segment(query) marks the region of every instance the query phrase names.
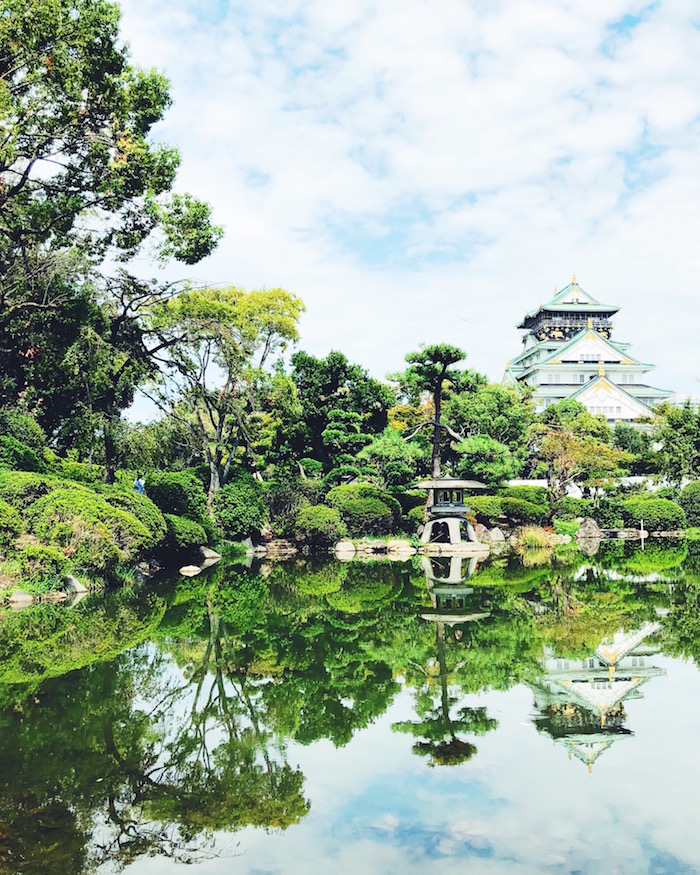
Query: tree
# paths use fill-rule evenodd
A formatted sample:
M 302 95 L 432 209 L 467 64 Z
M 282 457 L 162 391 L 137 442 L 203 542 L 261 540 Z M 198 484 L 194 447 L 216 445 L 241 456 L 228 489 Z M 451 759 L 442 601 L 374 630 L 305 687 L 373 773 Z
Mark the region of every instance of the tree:
M 680 484 L 683 478 L 700 479 L 700 414 L 695 410 L 688 399 L 682 407 L 678 408 L 665 404 L 659 406 L 656 411 L 659 418 L 654 436 L 660 447 L 657 456 L 658 472 L 675 484 Z
M 494 384 L 477 386 L 474 392 L 453 393 L 445 405 L 445 421 L 456 431 L 468 438 L 477 435 L 484 435 L 507 447 L 510 451 L 524 458 L 525 452 L 527 430 L 534 418 L 534 409 L 531 401 L 511 387 Z
M 441 421 L 443 392 L 447 386 L 452 385 L 457 389 L 464 389 L 470 382 L 473 386 L 478 375 L 472 373 L 449 370 L 452 366 L 465 359 L 466 353 L 457 347 L 446 344 L 438 344 L 423 347 L 419 350 L 405 355 L 409 366 L 404 372 L 393 377 L 400 385 L 402 393 L 415 403 L 419 401 L 421 395 L 426 392 L 430 394 L 434 409 L 434 418 L 422 423 L 419 428 L 427 426 L 432 428 L 431 470 L 433 478 L 439 478 L 441 473 L 440 452 L 440 441 L 443 430 L 452 431 Z M 460 439 L 459 435 L 453 434 L 455 438 Z
M 157 257 L 194 264 L 213 250 L 223 232 L 211 223 L 211 208 L 188 195 L 172 193 L 180 157 L 176 149 L 151 143 L 150 132 L 170 104 L 167 80 L 156 71 L 146 72 L 128 64 L 128 50 L 118 42 L 119 9 L 107 0 L 6 0 L 0 20 L 0 122 L 4 133 L 0 158 L 0 370 L 4 375 L 0 389 L 4 402 L 27 396 L 48 433 L 56 433 L 67 417 L 83 419 L 85 433 L 103 427 L 108 470 L 114 454 L 111 425 L 132 398 L 135 385 L 153 365 L 137 325 L 144 297 L 167 295 L 167 289 L 151 285 L 147 290 L 124 271 L 108 278 L 101 267 L 105 258 L 126 263 L 149 242 Z
M 462 441 L 456 446 L 456 450 L 461 454 L 457 464 L 457 471 L 466 475 L 476 476 L 491 486 L 498 486 L 504 481 L 515 477 L 519 474 L 523 464 L 522 460 L 512 453 L 508 446 L 484 434 L 477 434 Z
M 188 289 L 167 301 L 154 303 L 149 312 L 150 331 L 157 340 L 164 369 L 163 379 L 155 388 L 154 396 L 162 409 L 188 423 L 196 436 L 209 469 L 209 508 L 220 487 L 228 481 L 232 465 L 240 449 L 254 468 L 253 435 L 254 421 L 261 409 L 261 388 L 266 382 L 266 368 L 272 356 L 284 350 L 288 342 L 298 339 L 297 322 L 304 308 L 300 299 L 280 288 L 248 291 L 236 287 Z
M 392 390 L 369 375 L 361 366 L 350 363 L 342 353 L 333 350 L 322 360 L 302 351 L 291 356 L 292 375 L 301 407 L 300 424 L 294 437 L 297 459 L 308 457 L 320 461 L 326 474 L 341 464 L 336 454 L 356 453 L 373 436 L 382 432 L 387 424 L 387 411 L 396 400 Z M 333 436 L 343 430 L 340 422 L 346 423 L 352 433 L 368 436 L 351 449 L 338 446 Z

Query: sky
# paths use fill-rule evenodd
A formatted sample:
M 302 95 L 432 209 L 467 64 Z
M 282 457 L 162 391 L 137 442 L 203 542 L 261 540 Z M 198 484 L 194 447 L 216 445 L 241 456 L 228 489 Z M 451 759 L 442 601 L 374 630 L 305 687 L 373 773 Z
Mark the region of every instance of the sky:
M 627 0 L 309 0 L 122 0 L 122 33 L 137 65 L 166 72 L 174 102 L 154 136 L 180 148 L 182 163 L 177 186 L 209 202 L 226 235 L 215 254 L 197 266 L 176 271 L 175 275 L 210 284 L 286 288 L 305 301 L 299 348 L 321 357 L 336 348 L 380 378 L 403 367 L 405 354 L 425 343 L 453 342 L 467 352 L 467 365 L 500 382 L 506 362 L 521 350 L 520 318 L 576 277 L 581 287 L 603 302 L 620 306 L 612 339 L 631 342 L 634 356 L 657 366 L 647 382 L 685 395 L 700 393 L 695 340 L 700 325 L 697 283 L 700 271 L 700 7 L 691 0 L 632 2 Z

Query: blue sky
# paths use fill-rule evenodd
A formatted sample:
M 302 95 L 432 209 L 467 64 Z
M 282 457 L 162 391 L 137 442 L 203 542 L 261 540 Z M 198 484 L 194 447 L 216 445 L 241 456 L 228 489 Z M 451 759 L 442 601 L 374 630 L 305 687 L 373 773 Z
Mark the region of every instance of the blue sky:
M 192 279 L 247 287 L 284 286 L 306 301 L 301 347 L 321 356 L 336 347 L 380 377 L 401 367 L 404 355 L 424 342 L 452 341 L 468 351 L 468 364 L 499 381 L 505 362 L 520 350 L 519 318 L 576 276 L 583 287 L 600 299 L 620 305 L 614 338 L 632 342 L 634 355 L 658 365 L 649 382 L 684 394 L 700 392 L 694 339 L 699 326 L 696 285 L 700 231 L 700 35 L 695 4 L 686 0 L 650 3 L 625 0 L 401 0 L 329 3 L 322 0 L 258 0 L 254 3 L 124 0 L 123 32 L 136 63 L 164 70 L 171 79 L 174 105 L 156 133 L 183 152 L 180 186 L 209 201 L 227 234 L 217 254 L 192 271 Z

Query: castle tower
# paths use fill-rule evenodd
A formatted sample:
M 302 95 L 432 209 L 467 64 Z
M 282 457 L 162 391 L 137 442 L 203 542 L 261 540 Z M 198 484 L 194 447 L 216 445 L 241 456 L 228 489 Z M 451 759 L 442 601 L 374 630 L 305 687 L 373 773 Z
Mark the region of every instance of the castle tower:
M 530 387 L 538 412 L 568 397 L 583 403 L 592 414 L 601 414 L 612 424 L 650 415 L 654 406 L 672 395 L 671 391 L 657 388 L 648 384 L 645 375 L 655 367 L 636 358 L 629 353 L 630 344 L 612 341 L 612 318 L 620 308 L 614 305 L 601 303 L 578 285 L 575 275 L 572 282 L 553 296 L 551 300 L 528 312 L 517 327 L 526 331 L 522 352 L 507 364 L 503 382 Z

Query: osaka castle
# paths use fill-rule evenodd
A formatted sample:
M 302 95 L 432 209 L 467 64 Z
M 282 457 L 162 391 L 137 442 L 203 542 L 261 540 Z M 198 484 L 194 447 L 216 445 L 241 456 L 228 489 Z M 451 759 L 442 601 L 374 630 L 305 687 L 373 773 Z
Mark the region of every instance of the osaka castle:
M 630 421 L 650 415 L 654 406 L 672 395 L 671 391 L 650 386 L 645 376 L 654 366 L 639 360 L 630 353 L 630 344 L 612 341 L 612 319 L 620 307 L 602 303 L 580 287 L 574 275 L 572 282 L 553 296 L 551 300 L 528 312 L 517 327 L 526 331 L 522 352 L 507 363 L 503 382 L 531 388 L 537 412 L 566 398 L 583 403 L 591 414 L 601 414 L 612 424 L 618 421 Z

